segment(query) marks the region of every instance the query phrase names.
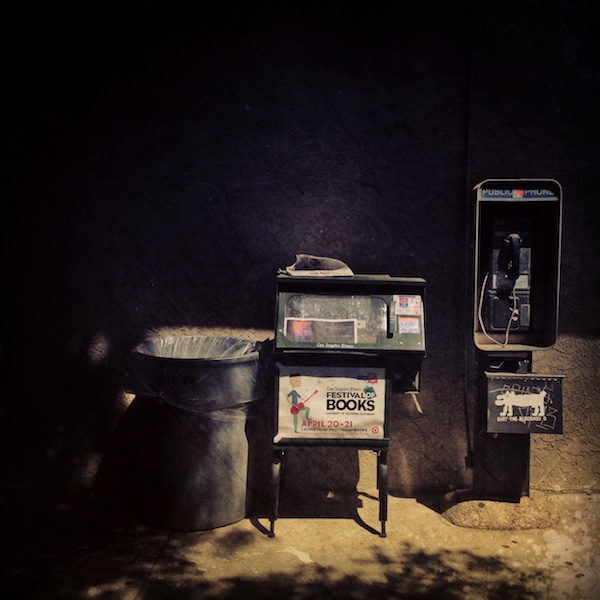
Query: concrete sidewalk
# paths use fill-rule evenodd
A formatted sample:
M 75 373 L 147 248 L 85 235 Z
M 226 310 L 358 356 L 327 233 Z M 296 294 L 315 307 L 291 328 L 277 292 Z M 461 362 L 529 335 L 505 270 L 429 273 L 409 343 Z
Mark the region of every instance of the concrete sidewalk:
M 165 599 L 280 598 L 386 599 L 399 598 L 492 599 L 523 598 L 600 599 L 600 495 L 532 493 L 535 508 L 549 511 L 548 526 L 535 529 L 486 530 L 480 519 L 476 528 L 455 525 L 445 516 L 412 499 L 390 497 L 387 538 L 378 537 L 378 503 L 372 490 L 358 494 L 354 517 L 302 518 L 284 515 L 276 523 L 276 538 L 267 537 L 268 518 L 252 518 L 213 530 L 196 532 L 163 531 L 137 522 L 133 517 L 114 513 L 89 496 L 61 500 L 23 492 L 2 493 L 3 538 L 0 595 L 1 599 L 72 599 L 95 598 L 161 600 Z M 454 517 L 465 515 L 474 522 L 473 515 L 518 510 L 518 506 L 478 501 L 454 506 Z M 333 496 L 331 513 L 335 513 L 335 502 L 343 503 Z

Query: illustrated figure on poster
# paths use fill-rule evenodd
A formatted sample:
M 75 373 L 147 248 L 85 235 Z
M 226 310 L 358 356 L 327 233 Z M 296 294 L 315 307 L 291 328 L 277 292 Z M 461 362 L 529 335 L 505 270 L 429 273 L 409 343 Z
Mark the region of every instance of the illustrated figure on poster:
M 289 376 L 289 384 L 291 388 L 290 392 L 286 395 L 291 405 L 290 411 L 293 417 L 294 431 L 296 434 L 298 431 L 298 417 L 301 412 L 304 414 L 304 418 L 308 420 L 310 411 L 309 407 L 306 406 L 306 402 L 316 393 L 316 391 L 304 402 L 302 401 L 302 397 L 298 389 L 301 387 L 302 383 L 301 377 L 299 373 L 294 373 Z
M 504 406 L 500 416 L 513 416 L 513 406 L 524 408 L 529 406 L 533 411 L 531 416 L 545 417 L 545 400 L 547 393 L 545 390 L 538 393 L 533 393 L 519 394 L 512 390 L 507 390 L 497 395 L 495 401 L 495 406 Z

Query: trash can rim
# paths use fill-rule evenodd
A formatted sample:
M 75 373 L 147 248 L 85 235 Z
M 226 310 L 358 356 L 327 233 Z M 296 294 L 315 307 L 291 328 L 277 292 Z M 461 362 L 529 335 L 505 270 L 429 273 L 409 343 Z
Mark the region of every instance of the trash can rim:
M 191 362 L 224 363 L 244 362 L 259 359 L 259 352 L 256 348 L 257 342 L 249 339 L 240 338 L 232 336 L 216 336 L 192 334 L 186 335 L 174 335 L 149 337 L 138 343 L 131 351 L 132 354 L 150 359 L 154 359 L 164 361 L 182 361 Z M 170 340 L 178 340 L 182 339 L 214 340 L 221 341 L 230 340 L 236 342 L 248 343 L 248 348 L 244 352 L 222 357 L 216 356 L 165 356 L 160 354 L 148 352 L 144 346 L 149 345 L 156 344 Z

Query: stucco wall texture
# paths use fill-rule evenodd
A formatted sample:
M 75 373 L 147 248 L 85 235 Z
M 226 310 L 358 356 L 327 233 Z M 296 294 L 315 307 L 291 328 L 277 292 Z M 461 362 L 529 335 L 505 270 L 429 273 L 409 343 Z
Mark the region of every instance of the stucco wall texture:
M 533 353 L 534 372 L 564 374 L 564 435 L 531 436 L 531 488 L 565 491 L 600 491 L 600 326 L 597 310 L 600 205 L 598 194 L 600 77 L 599 14 L 596 2 L 496 2 L 340 3 L 206 3 L 194 14 L 176 3 L 140 12 L 109 3 L 87 3 L 13 15 L 10 58 L 9 191 L 4 207 L 3 238 L 10 295 L 3 328 L 2 486 L 74 490 L 90 488 L 127 401 L 122 388 L 128 350 L 152 332 L 222 331 L 261 339 L 273 332 L 276 270 L 292 263 L 297 251 L 341 258 L 356 272 L 425 277 L 427 288 L 427 357 L 423 365 L 420 413 L 409 395 L 393 399 L 389 486 L 394 494 L 443 493 L 472 486 L 472 472 L 464 460 L 473 438 L 476 364 L 471 335 L 473 186 L 485 178 L 551 177 L 564 188 L 563 252 L 559 336 L 554 348 Z M 290 482 L 327 488 L 352 487 L 362 475 L 358 452 L 315 449 L 290 460 Z

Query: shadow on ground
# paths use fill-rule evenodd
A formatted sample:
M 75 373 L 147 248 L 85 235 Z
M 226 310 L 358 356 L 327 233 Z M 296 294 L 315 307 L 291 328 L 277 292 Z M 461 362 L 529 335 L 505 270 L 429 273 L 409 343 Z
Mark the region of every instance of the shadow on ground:
M 5 493 L 2 497 L 4 539 L 0 596 L 7 599 L 136 598 L 146 600 L 209 598 L 219 599 L 252 598 L 278 599 L 283 598 L 445 598 L 484 597 L 489 599 L 538 598 L 531 590 L 538 588 L 544 577 L 542 571 L 518 572 L 496 557 L 481 557 L 467 551 L 426 551 L 400 539 L 391 554 L 374 543 L 365 545 L 364 552 L 354 565 L 345 563 L 348 557 L 340 556 L 340 567 L 323 567 L 312 561 L 304 561 L 281 550 L 277 540 L 270 540 L 258 529 L 236 527 L 189 533 L 163 531 L 135 523 L 128 516 L 110 511 L 88 496 L 62 501 L 55 498 L 30 497 Z M 372 582 L 356 574 L 366 570 L 374 576 Z M 274 558 L 266 562 L 261 551 Z

